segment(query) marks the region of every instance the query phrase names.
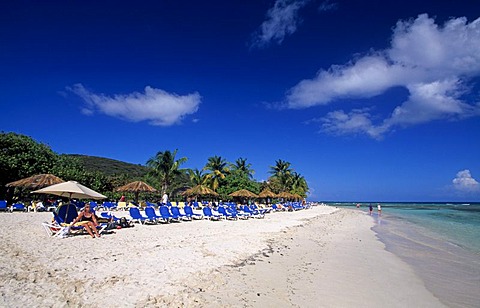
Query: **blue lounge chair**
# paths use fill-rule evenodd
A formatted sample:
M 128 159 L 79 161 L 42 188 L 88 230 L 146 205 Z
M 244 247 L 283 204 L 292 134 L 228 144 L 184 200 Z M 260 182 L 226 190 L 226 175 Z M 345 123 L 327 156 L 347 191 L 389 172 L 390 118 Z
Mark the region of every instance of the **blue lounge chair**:
M 75 205 L 70 203 L 68 204 L 64 204 L 58 207 L 56 211 L 53 212 L 53 222 L 51 223 L 46 222 L 42 223 L 47 233 L 48 234 L 55 237 L 65 237 L 71 234 L 82 232 L 82 234 L 84 230 L 84 226 L 69 226 L 79 214 Z M 100 234 L 105 230 L 108 224 L 100 224 L 97 228 Z
M 305 209 L 305 207 L 299 203 L 297 202 L 292 202 L 290 205 L 295 211 Z
M 187 206 L 184 207 L 184 211 L 186 216 L 196 220 L 200 220 L 203 219 L 203 215 L 195 213 L 193 211 L 192 207 L 187 205 Z
M 238 218 L 237 214 L 235 213 L 231 213 L 227 212 L 226 208 L 222 206 L 219 206 L 218 209 L 219 214 L 223 215 L 227 220 L 237 220 Z
M 157 207 L 157 204 L 152 203 L 148 201 L 146 201 L 146 205 L 154 208 Z
M 76 206 L 73 204 L 64 204 L 60 206 L 59 206 L 55 212 L 54 213 L 54 219 L 60 223 L 64 223 L 68 224 L 72 222 L 78 216 L 78 212 Z
M 255 211 L 251 209 L 246 205 L 242 206 L 242 211 L 247 214 L 248 214 L 252 217 L 257 218 L 264 218 L 265 216 L 265 215 L 260 213 L 260 212 L 255 210 Z
M 183 220 L 187 221 L 191 221 L 192 219 L 193 218 L 186 215 L 187 214 L 182 214 L 178 206 L 172 206 L 170 209 L 171 212 L 173 216 L 176 216 Z
M 94 211 L 98 206 L 97 202 L 95 201 L 91 201 L 89 202 L 91 210 Z
M 9 211 L 9 208 L 7 206 L 7 201 L 5 200 L 0 200 L 0 211 L 5 211 L 5 212 Z
M 137 222 L 141 224 L 143 224 L 147 221 L 149 221 L 149 218 L 142 215 L 141 214 L 139 208 L 135 207 L 131 207 L 130 209 L 129 207 L 129 213 L 131 217 L 132 221 Z
M 236 205 L 234 205 L 227 208 L 226 207 L 227 212 L 228 212 L 235 215 L 240 219 L 244 219 L 245 220 L 249 218 L 250 216 L 250 214 L 242 213 L 238 212 L 236 208 Z
M 251 204 L 250 207 L 254 212 L 255 210 L 261 213 L 262 214 L 270 213 L 271 209 L 272 208 L 265 208 L 267 209 L 261 208 L 260 208 L 255 204 Z
M 165 220 L 168 222 L 180 222 L 180 217 L 177 215 L 173 215 L 170 211 L 168 207 L 164 205 L 163 205 L 159 207 L 160 216 Z
M 117 205 L 116 203 L 108 201 L 104 202 L 103 203 L 101 206 L 98 206 L 98 210 L 100 210 L 100 208 L 101 208 L 106 211 L 111 211 L 115 209 L 116 209 Z
M 216 215 L 212 213 L 212 209 L 209 207 L 207 206 L 203 208 L 203 213 L 205 218 L 211 220 L 220 220 L 224 217 L 223 216 L 219 215 Z
M 112 214 L 108 212 L 101 212 L 99 217 L 102 218 L 107 219 L 111 221 L 115 222 L 120 220 L 120 218 L 116 217 Z
M 167 222 L 169 221 L 165 221 L 161 216 L 156 215 L 154 207 L 148 206 L 145 209 L 145 213 L 149 220 L 150 221 L 154 223 L 160 222 Z
M 12 205 L 10 209 L 12 213 L 14 211 L 19 211 L 26 212 L 27 210 L 27 209 L 24 204 L 20 203 L 16 203 Z

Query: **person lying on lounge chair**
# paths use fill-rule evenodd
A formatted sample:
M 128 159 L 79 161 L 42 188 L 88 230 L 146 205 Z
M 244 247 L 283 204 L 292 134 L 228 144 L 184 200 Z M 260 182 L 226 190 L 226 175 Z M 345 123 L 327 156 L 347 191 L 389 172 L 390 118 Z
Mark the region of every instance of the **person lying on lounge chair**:
M 78 226 L 83 226 L 84 228 L 89 234 L 92 238 L 95 238 L 94 234 L 94 232 L 97 237 L 101 237 L 100 236 L 97 229 L 98 224 L 94 213 L 91 212 L 89 203 L 85 205 L 84 210 L 80 212 L 78 216 L 73 221 L 70 225 L 74 225 L 77 223 Z

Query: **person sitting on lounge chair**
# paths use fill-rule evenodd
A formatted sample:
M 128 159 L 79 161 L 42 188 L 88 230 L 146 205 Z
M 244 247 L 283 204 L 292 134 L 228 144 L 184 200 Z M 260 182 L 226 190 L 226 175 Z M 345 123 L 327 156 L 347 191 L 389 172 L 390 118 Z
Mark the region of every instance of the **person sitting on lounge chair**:
M 78 223 L 77 225 L 81 226 L 85 227 L 84 228 L 89 234 L 92 238 L 96 238 L 95 237 L 93 233 L 98 237 L 100 237 L 100 234 L 98 232 L 97 228 L 96 228 L 98 225 L 95 214 L 91 212 L 89 203 L 85 205 L 84 210 L 80 212 L 78 216 L 73 221 L 70 225 L 74 225 Z

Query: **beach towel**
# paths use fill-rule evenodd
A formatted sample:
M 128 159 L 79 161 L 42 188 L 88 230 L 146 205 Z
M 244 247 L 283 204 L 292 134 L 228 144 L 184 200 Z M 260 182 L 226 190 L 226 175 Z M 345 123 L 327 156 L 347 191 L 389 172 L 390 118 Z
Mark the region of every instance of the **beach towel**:
M 70 226 L 65 226 L 67 227 L 63 227 L 57 234 L 56 237 L 63 238 L 69 237 L 68 236 L 70 232 Z

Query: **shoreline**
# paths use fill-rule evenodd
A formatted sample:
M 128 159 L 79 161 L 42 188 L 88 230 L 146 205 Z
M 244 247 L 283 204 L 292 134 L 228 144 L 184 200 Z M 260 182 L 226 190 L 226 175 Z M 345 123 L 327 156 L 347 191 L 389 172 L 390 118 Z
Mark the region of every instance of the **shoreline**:
M 447 241 L 443 238 L 437 238 L 435 233 L 409 221 L 399 220 L 396 216 L 387 214 L 379 221 L 377 216 L 373 218 L 376 224 L 373 228 L 379 239 L 385 246 L 386 250 L 396 255 L 410 266 L 424 282 L 427 289 L 440 299 L 444 303 L 450 307 L 478 307 L 479 301 L 478 293 L 480 282 L 480 256 L 475 252 Z
M 203 306 L 296 306 L 307 307 L 330 306 L 358 307 L 363 305 L 371 307 L 389 306 L 396 307 L 419 305 L 426 307 L 445 307 L 426 288 L 410 267 L 394 255 L 386 251 L 371 229 L 374 224 L 371 217 L 352 211 L 325 206 L 317 206 L 310 210 L 269 214 L 265 219 L 230 222 L 197 221 L 155 226 L 137 226 L 92 240 L 87 236 L 76 236 L 63 239 L 48 238 L 39 223 L 50 218 L 51 213 L 24 213 L 0 214 L 0 231 L 4 239 L 0 244 L 3 253 L 0 257 L 0 306 L 16 307 L 28 305 L 57 307 L 90 306 L 112 307 L 120 304 L 127 307 L 169 305 L 192 307 Z

